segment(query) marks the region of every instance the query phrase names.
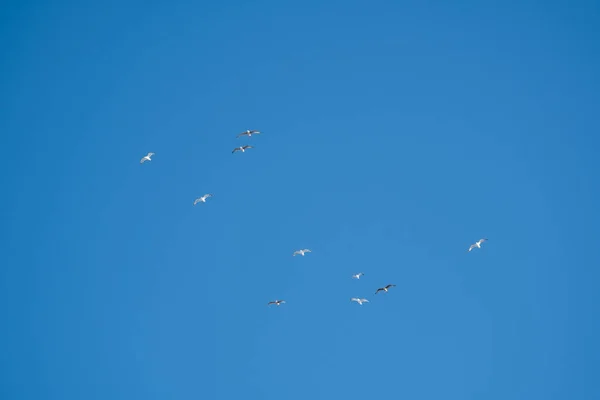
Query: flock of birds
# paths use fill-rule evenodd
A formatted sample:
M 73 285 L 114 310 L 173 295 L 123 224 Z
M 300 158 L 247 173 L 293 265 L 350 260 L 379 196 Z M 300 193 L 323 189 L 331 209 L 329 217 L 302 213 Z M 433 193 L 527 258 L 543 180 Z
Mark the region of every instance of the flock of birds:
M 195 199 L 193 205 L 195 206 L 199 203 L 206 203 L 206 199 L 213 197 L 213 194 L 207 193 Z M 470 245 L 467 251 L 470 252 L 475 248 L 480 249 L 483 243 L 489 239 L 483 238 Z M 244 136 L 250 137 L 254 135 L 262 133 L 256 130 L 247 130 L 237 135 L 236 138 Z M 243 153 L 247 150 L 253 148 L 250 144 L 233 148 L 232 154 L 238 152 L 238 151 Z M 379 288 L 375 291 L 375 295 L 381 292 L 387 293 L 391 288 L 397 286 L 394 284 L 390 284 Z M 367 298 L 352 297 L 350 300 L 357 303 L 362 306 L 363 304 L 369 302 Z M 292 256 L 300 255 L 303 256 L 308 253 L 313 252 L 309 249 L 301 249 L 293 252 Z M 150 152 L 140 160 L 140 164 L 143 164 L 147 161 L 152 161 L 151 157 L 156 154 L 152 152 Z M 267 303 L 268 306 L 273 305 L 279 306 L 286 303 L 286 301 L 277 299 Z M 360 272 L 351 277 L 358 280 L 365 274 Z

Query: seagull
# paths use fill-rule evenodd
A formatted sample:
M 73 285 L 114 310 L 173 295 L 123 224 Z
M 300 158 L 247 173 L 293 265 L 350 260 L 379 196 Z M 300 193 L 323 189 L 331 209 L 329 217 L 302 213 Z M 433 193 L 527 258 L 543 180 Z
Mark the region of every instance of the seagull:
M 246 149 L 249 149 L 254 147 L 249 145 L 245 145 L 243 146 L 237 147 L 231 152 L 234 153 L 237 151 L 240 151 L 245 152 Z
M 366 299 L 364 298 L 360 299 L 362 298 L 351 298 L 351 301 L 355 301 L 356 302 L 360 305 L 361 305 L 366 302 L 370 302 Z
M 267 305 L 275 304 L 275 305 L 279 306 L 284 303 L 286 302 L 283 300 L 276 300 L 274 301 L 270 301 Z
M 250 137 L 254 134 L 259 134 L 262 132 L 255 130 L 247 130 L 237 135 L 236 138 L 238 138 L 242 136 L 246 136 Z
M 488 240 L 487 238 L 483 238 L 478 241 L 470 246 L 468 250 L 468 252 L 472 251 L 475 247 L 480 248 L 481 248 L 481 245 L 483 242 Z
M 388 284 L 387 286 L 380 288 L 379 287 L 375 293 L 376 294 L 381 291 L 389 292 L 388 291 L 388 289 L 392 287 L 394 287 L 397 285 L 393 284 Z
M 360 279 L 361 276 L 365 274 L 361 272 L 360 273 L 353 275 L 352 278 L 356 279 Z
M 156 153 L 150 152 L 140 160 L 140 164 L 142 164 L 146 161 L 151 161 L 151 157 Z
M 205 203 L 207 198 L 214 196 L 211 194 L 206 194 L 196 199 L 195 200 L 193 204 L 194 206 L 198 203 L 201 202 Z
M 299 254 L 300 255 L 304 256 L 306 252 L 307 253 L 309 253 L 312 251 L 309 249 L 301 249 L 303 250 L 298 250 L 293 253 L 293 256 L 295 256 Z

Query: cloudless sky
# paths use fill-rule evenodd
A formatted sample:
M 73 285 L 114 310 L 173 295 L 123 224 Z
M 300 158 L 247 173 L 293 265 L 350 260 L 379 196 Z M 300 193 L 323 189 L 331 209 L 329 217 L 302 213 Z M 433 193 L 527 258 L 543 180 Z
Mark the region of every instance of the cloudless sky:
M 4 400 L 299 399 L 529 400 L 598 399 L 600 359 L 598 223 L 599 219 L 600 5 L 591 1 L 329 1 L 115 2 L 3 1 L 0 10 L 0 185 L 0 398 Z M 260 129 L 262 135 L 235 139 L 245 129 Z M 256 146 L 245 153 L 230 154 L 233 147 L 245 144 Z M 490 240 L 468 254 L 468 246 L 484 236 Z M 389 292 L 373 295 L 377 288 L 390 283 L 398 285 Z M 206 204 L 192 205 L 194 198 L 213 192 Z M 304 257 L 291 257 L 298 248 L 313 249 Z M 356 295 L 371 300 L 362 306 L 349 300 Z M 151 162 L 138 162 L 147 152 L 156 152 Z M 281 307 L 266 306 L 273 299 L 287 300 Z

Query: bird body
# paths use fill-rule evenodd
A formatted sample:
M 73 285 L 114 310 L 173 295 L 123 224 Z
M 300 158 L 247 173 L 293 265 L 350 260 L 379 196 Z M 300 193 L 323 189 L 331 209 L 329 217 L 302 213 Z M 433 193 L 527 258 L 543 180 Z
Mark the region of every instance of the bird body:
M 357 302 L 360 305 L 364 304 L 362 303 L 370 302 L 367 299 L 363 298 L 351 298 L 351 301 Z
M 255 130 L 247 130 L 241 133 L 236 136 L 238 138 L 242 136 L 246 136 L 250 137 L 254 134 L 259 134 L 262 132 Z
M 209 198 L 213 196 L 212 194 L 206 194 L 196 199 L 195 200 L 193 204 L 194 206 L 198 203 L 201 202 L 205 203 L 207 198 Z
M 245 145 L 243 146 L 237 147 L 233 149 L 232 153 L 234 153 L 238 151 L 245 152 L 245 150 L 252 148 L 254 147 L 249 145 Z
M 483 238 L 473 244 L 469 247 L 468 252 L 470 252 L 475 248 L 481 248 L 482 243 L 488 240 L 487 238 Z
M 300 249 L 302 250 L 298 250 L 293 253 L 293 256 L 299 255 L 304 256 L 306 252 L 307 253 L 309 253 L 312 251 L 309 249 Z
M 395 287 L 397 285 L 393 284 L 388 284 L 387 286 L 380 288 L 379 287 L 375 293 L 376 294 L 381 291 L 388 292 L 388 291 L 391 287 Z
M 140 160 L 140 164 L 142 164 L 146 161 L 151 161 L 151 157 L 156 153 L 150 152 Z
M 286 302 L 283 300 L 273 300 L 275 301 L 270 301 L 267 305 L 275 304 L 275 305 L 279 306 L 284 303 Z

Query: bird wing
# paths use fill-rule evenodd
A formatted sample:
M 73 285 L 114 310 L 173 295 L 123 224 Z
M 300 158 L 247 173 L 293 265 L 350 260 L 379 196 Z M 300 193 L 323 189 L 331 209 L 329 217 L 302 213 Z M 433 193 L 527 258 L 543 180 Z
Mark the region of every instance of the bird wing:
M 247 135 L 247 132 L 243 132 L 239 134 L 236 136 L 238 138 L 244 135 Z
M 380 291 L 381 291 L 385 290 L 382 288 L 378 288 L 380 289 L 376 289 L 378 290 L 374 293 L 376 294 Z
M 147 156 L 152 156 L 156 154 L 152 152 L 151 152 L 147 154 L 149 155 Z
M 253 146 L 247 145 L 245 145 L 244 148 L 245 149 L 253 148 Z
M 260 134 L 260 131 L 255 130 L 251 130 L 251 132 L 249 133 L 256 134 Z
M 302 251 L 307 252 L 311 252 L 311 250 L 309 249 L 305 249 Z
M 277 303 L 275 301 L 271 301 L 266 305 L 275 304 Z
M 239 148 L 236 148 L 231 152 L 234 153 L 237 151 L 239 151 Z
M 196 205 L 200 200 L 201 199 L 195 199 L 193 205 Z
M 143 164 L 145 162 L 146 158 L 147 157 L 143 157 L 140 161 L 140 164 Z

